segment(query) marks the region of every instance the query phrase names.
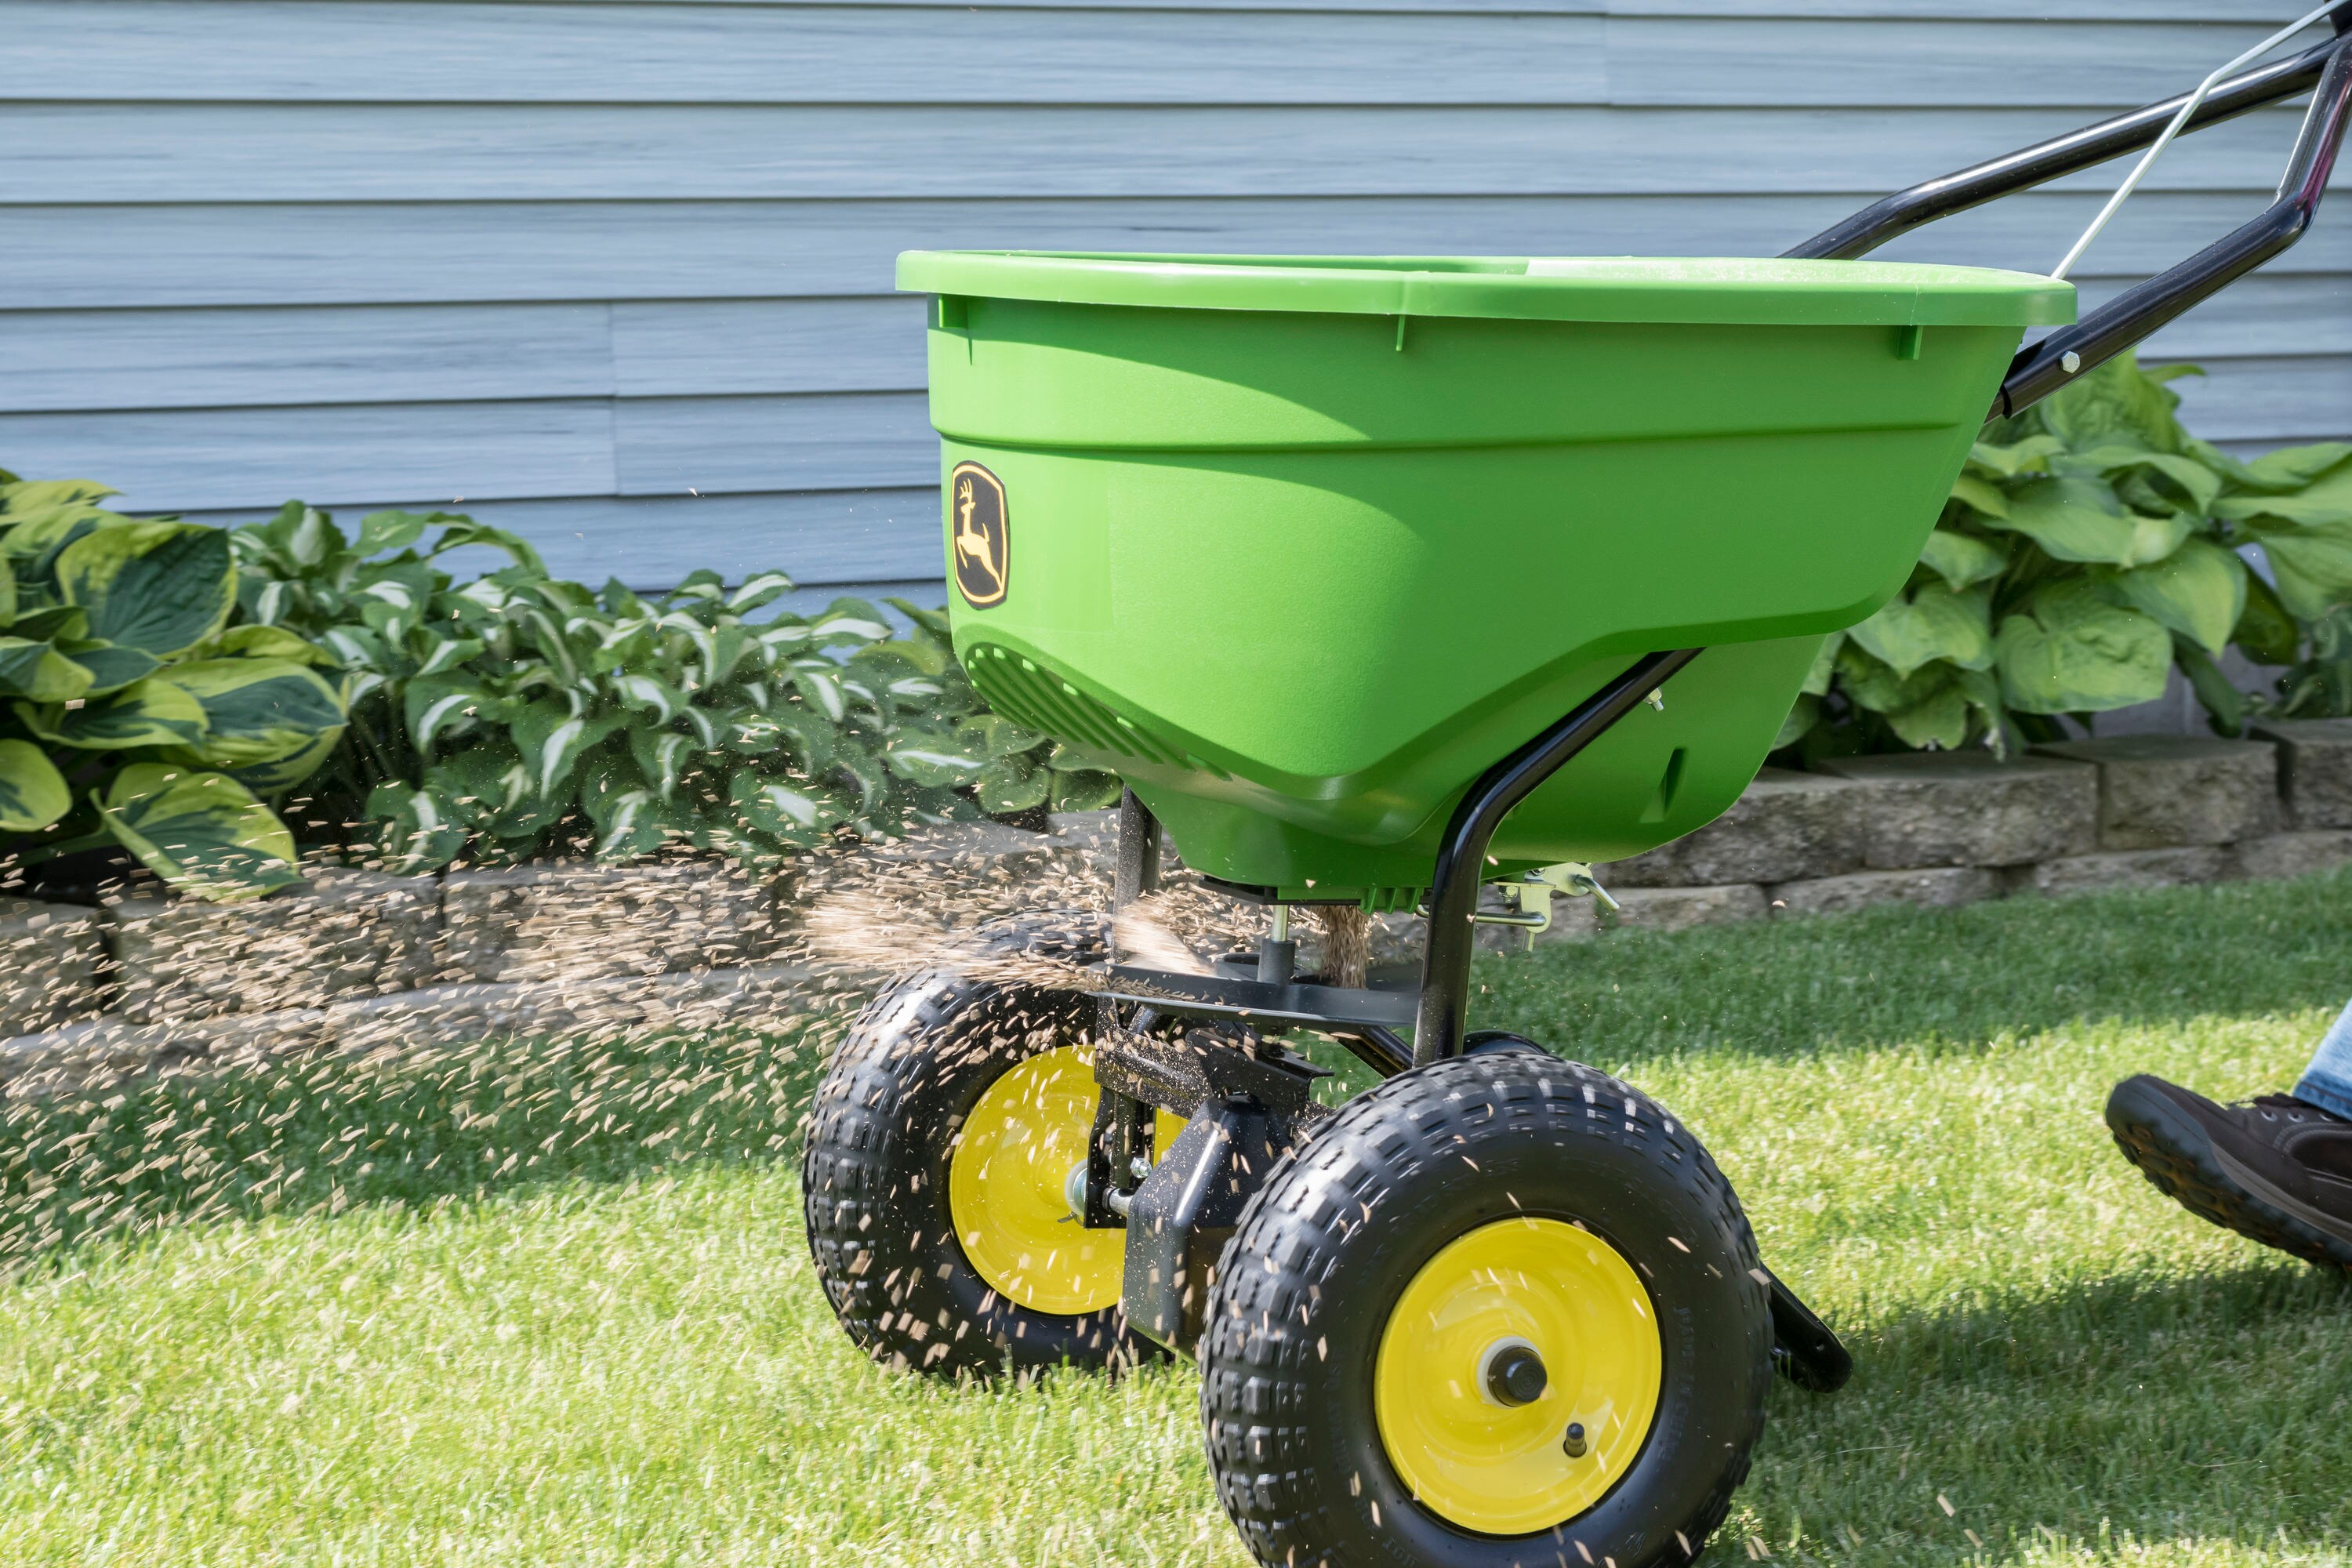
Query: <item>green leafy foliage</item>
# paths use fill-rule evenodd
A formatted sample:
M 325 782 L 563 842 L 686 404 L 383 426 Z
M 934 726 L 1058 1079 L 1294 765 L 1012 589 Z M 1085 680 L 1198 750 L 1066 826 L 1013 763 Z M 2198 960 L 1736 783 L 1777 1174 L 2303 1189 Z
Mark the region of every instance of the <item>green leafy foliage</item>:
M 847 597 L 810 616 L 780 608 L 792 580 L 768 572 L 732 587 L 703 571 L 667 593 L 643 596 L 614 580 L 596 591 L 553 576 L 524 540 L 456 514 L 374 513 L 348 538 L 326 512 L 291 503 L 274 519 L 236 531 L 241 604 L 255 632 L 291 633 L 340 662 L 352 697 L 349 736 L 321 775 L 322 805 L 373 822 L 393 863 L 421 870 L 460 859 L 496 862 L 583 851 L 621 861 L 686 847 L 765 863 L 836 837 L 895 834 L 913 823 L 1107 804 L 1116 779 L 1061 761 L 1053 742 L 988 712 L 954 660 L 944 614 L 892 600 L 910 627 L 901 636 L 881 607 Z M 214 712 L 233 711 L 237 735 L 272 732 L 292 695 L 257 681 L 228 688 L 202 670 L 171 683 Z M 453 551 L 498 552 L 504 563 L 469 579 L 447 570 Z
M 1987 744 L 2001 752 L 2061 733 L 2056 716 L 2088 717 L 2159 697 L 2176 666 L 2221 732 L 2236 734 L 2255 705 L 2293 711 L 2352 712 L 2352 444 L 2332 443 L 2281 450 L 2244 463 L 2191 437 L 2177 419 L 2178 396 L 2164 384 L 2191 367 L 2145 372 L 2126 354 L 2020 416 L 1990 425 L 1976 445 L 1906 588 L 1868 621 L 1830 640 L 1780 739 L 1799 756 Z M 2232 642 L 2255 663 L 2293 666 L 2275 701 L 2249 700 L 2216 662 Z M 2249 569 L 2247 547 L 2259 545 L 2273 581 Z
M 317 670 L 320 652 L 291 633 L 228 624 L 236 607 L 236 574 L 226 531 L 171 520 L 131 520 L 98 504 L 112 492 L 89 480 L 24 481 L 0 472 L 0 827 L 6 854 L 18 867 L 110 842 L 131 851 L 169 884 L 216 900 L 254 896 L 295 879 L 292 837 L 263 797 L 280 795 L 308 775 L 336 744 L 344 726 L 344 695 Z

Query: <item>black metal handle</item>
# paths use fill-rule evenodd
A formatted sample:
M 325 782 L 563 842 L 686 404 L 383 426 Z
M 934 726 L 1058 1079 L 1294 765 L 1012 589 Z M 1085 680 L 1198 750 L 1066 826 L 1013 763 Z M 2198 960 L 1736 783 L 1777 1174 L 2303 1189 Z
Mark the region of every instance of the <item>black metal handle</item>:
M 2061 329 L 2019 353 L 2005 378 L 1990 415 L 1995 417 L 2014 415 L 2059 389 L 2081 374 L 2117 356 L 2198 303 L 2293 246 L 2308 231 L 2325 194 L 2352 109 L 2352 35 L 2328 45 L 2329 56 L 2298 137 L 2277 197 L 2263 214 L 2199 253 L 2131 289 L 2068 328 Z
M 2352 0 L 2330 14 L 2336 37 L 2281 62 L 2252 70 L 2218 85 L 2183 127 L 2183 135 L 2316 87 L 2276 199 L 2261 216 L 2201 251 L 2132 289 L 2081 320 L 2019 353 L 1987 417 L 2016 414 L 2080 375 L 2124 352 L 2203 300 L 2294 245 L 2308 230 L 2323 196 L 2352 110 Z M 1891 195 L 1783 254 L 1791 258 L 1854 258 L 1917 226 L 2151 145 L 2192 96 L 2186 93 Z
M 2182 94 L 1916 185 L 1885 197 L 1782 254 L 1790 258 L 1853 259 L 1919 226 L 2151 145 L 2192 94 Z M 2229 121 L 2314 87 L 2338 46 L 2331 39 L 2290 58 L 2248 71 L 2217 85 L 2183 129 L 2183 134 Z M 2352 24 L 2352 5 L 2346 5 L 2337 26 Z
M 1421 993 L 1416 1012 L 1413 1061 L 1423 1064 L 1459 1055 L 1466 1019 L 1474 914 L 1483 880 L 1487 848 L 1505 816 L 1541 784 L 1703 651 L 1693 648 L 1648 654 L 1573 710 L 1481 774 L 1453 812 L 1433 870 Z

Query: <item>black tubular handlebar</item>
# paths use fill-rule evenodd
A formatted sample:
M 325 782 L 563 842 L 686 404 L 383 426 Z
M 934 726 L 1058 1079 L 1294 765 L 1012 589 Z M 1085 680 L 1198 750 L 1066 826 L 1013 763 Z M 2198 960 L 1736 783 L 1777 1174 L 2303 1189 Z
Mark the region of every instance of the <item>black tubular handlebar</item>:
M 2308 229 L 2319 207 L 2345 132 L 2347 110 L 2352 109 L 2352 36 L 2336 41 L 2276 198 L 2263 214 L 2194 256 L 2127 290 L 2082 319 L 2020 352 L 2006 375 L 1990 416 L 2013 416 L 2063 386 L 2076 375 L 2121 353 L 2195 305 L 2295 244 Z
M 2151 145 L 2191 95 L 2186 93 L 1908 188 L 1884 198 L 1782 254 L 1790 258 L 1856 258 L 1923 225 Z M 2183 129 L 2183 134 L 2222 122 L 2308 89 L 2317 82 L 2337 43 L 2330 39 L 2288 58 L 2219 83 Z
M 2196 304 L 2294 244 L 2308 230 L 2326 190 L 2352 108 L 2352 0 L 2347 0 L 2329 16 L 2337 37 L 2270 66 L 2261 67 L 2217 85 L 2181 130 L 2184 135 L 2316 87 L 2276 198 L 2262 215 L 2192 257 L 2126 291 L 2074 324 L 2027 347 L 2015 358 L 1987 418 L 2019 413 L 2082 374 L 2128 349 Z M 1783 254 L 1795 258 L 1852 259 L 1927 223 L 2151 145 L 2191 96 L 2186 93 L 1891 195 Z

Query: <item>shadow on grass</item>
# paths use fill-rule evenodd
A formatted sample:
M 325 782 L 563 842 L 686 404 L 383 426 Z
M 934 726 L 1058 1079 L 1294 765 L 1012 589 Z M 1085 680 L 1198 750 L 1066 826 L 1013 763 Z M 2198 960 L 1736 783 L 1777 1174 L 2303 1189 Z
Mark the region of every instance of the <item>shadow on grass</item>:
M 2284 1538 L 2334 1550 L 2352 1529 L 2352 1453 L 2340 1443 L 2341 1412 L 2352 1399 L 2352 1360 L 2340 1352 L 2352 1326 L 2352 1289 L 2341 1277 L 2281 1259 L 2210 1274 L 2097 1280 L 2032 1297 L 1985 1297 L 1893 1318 L 1850 1335 L 1859 1368 L 1852 1384 L 1832 1396 L 1777 1388 L 1756 1470 L 1739 1500 L 1769 1550 L 1790 1547 L 1845 1562 L 1954 1561 L 1975 1555 L 1969 1531 L 1991 1546 L 2201 1540 L 2273 1550 Z
M 1669 937 L 1635 932 L 1479 963 L 1473 1026 L 1515 1028 L 1570 1057 L 1602 1065 L 1704 1049 L 1780 1056 L 1895 1044 L 1960 1047 L 2084 1021 L 2164 1022 L 2210 1015 L 2258 1016 L 2343 1005 L 2352 989 L 2352 869 L 2284 882 L 2245 883 L 2060 900 L 2018 899 L 1949 910 L 1898 909 L 1692 931 Z
M 549 1182 L 619 1182 L 689 1161 L 763 1161 L 798 1153 L 800 1122 L 839 1016 L 815 1014 L 791 1035 L 727 1037 L 680 1036 L 597 1042 L 499 1039 L 405 1055 L 321 1056 L 195 1076 L 135 1079 L 95 1094 L 0 1102 L 0 1275 L 65 1260 L 80 1247 L 180 1224 L 383 1205 L 432 1208 Z

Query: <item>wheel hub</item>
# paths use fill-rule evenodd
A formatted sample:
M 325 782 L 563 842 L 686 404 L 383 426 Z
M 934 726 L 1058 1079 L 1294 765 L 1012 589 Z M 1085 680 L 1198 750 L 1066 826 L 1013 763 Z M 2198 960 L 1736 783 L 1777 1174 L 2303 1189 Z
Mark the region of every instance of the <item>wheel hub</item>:
M 1609 1243 L 1575 1226 L 1551 1219 L 1512 1218 L 1473 1229 L 1442 1249 L 1407 1283 L 1382 1331 L 1375 1368 L 1375 1415 L 1385 1452 L 1422 1504 L 1459 1528 L 1497 1536 L 1532 1533 L 1564 1522 L 1593 1505 L 1633 1466 L 1654 1423 L 1662 1373 L 1662 1343 L 1650 1298 L 1631 1267 Z

